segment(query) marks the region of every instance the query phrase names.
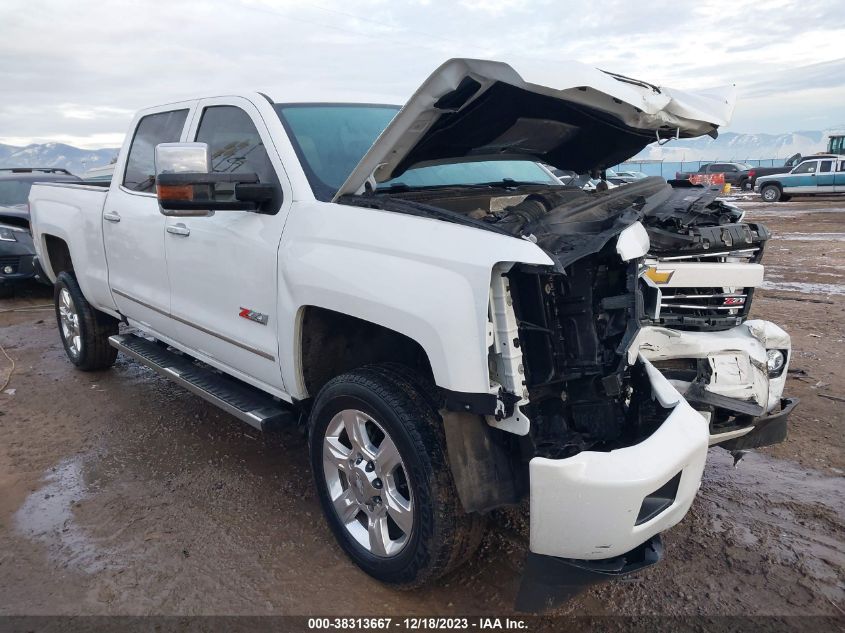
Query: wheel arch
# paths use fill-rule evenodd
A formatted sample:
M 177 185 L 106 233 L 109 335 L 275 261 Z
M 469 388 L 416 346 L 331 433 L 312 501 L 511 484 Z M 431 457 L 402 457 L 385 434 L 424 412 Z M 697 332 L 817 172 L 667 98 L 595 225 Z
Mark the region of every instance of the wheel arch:
M 367 320 L 319 306 L 307 305 L 301 308 L 298 320 L 298 327 L 296 356 L 301 386 L 307 397 L 314 397 L 325 384 L 334 377 L 369 364 L 393 362 L 407 366 L 429 380 L 434 380 L 434 371 L 428 354 L 421 344 L 412 338 L 386 326 Z
M 55 282 L 58 275 L 62 272 L 68 272 L 74 274 L 73 260 L 68 242 L 65 238 L 57 236 L 51 233 L 46 233 L 41 235 L 43 244 L 42 254 L 46 256 L 39 259 L 40 264 L 51 281 Z

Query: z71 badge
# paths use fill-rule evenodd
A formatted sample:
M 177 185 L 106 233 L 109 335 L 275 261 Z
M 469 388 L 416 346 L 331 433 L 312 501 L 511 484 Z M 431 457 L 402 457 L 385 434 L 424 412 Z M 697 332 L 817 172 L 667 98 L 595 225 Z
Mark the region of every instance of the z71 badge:
M 246 319 L 259 323 L 263 325 L 267 325 L 269 317 L 265 314 L 251 310 L 252 309 L 240 307 L 239 316 Z

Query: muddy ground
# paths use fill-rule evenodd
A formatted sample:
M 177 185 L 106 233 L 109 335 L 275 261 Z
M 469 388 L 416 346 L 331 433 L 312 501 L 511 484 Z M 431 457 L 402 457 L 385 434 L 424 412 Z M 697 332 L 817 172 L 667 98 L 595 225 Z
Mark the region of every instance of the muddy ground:
M 429 588 L 407 593 L 385 588 L 354 568 L 335 544 L 323 520 L 312 486 L 303 437 L 295 428 L 264 436 L 122 356 L 110 372 L 87 374 L 72 370 L 60 345 L 52 311 L 37 308 L 51 300 L 47 289 L 31 286 L 18 298 L 0 302 L 0 342 L 16 365 L 0 401 L 0 614 L 501 614 L 510 612 L 524 549 L 524 521 L 513 513 L 496 515 L 480 552 L 467 566 Z M 713 448 L 701 492 L 686 519 L 665 535 L 667 555 L 662 563 L 631 579 L 595 588 L 560 608 L 557 613 L 622 614 L 844 615 L 845 611 L 845 348 L 845 200 L 808 199 L 766 207 L 745 196 L 750 219 L 765 221 L 776 233 L 766 255 L 768 286 L 755 297 L 754 314 L 783 325 L 792 334 L 795 351 L 787 392 L 802 399 L 785 444 L 747 456 L 735 470 L 731 455 Z M 0 353 L 0 386 L 8 375 L 12 363 Z

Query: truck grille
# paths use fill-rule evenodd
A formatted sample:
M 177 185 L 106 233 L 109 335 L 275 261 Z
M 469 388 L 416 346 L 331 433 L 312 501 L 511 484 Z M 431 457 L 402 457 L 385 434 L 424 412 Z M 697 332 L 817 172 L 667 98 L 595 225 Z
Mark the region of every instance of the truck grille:
M 653 324 L 682 329 L 726 329 L 742 323 L 747 316 L 754 288 L 727 289 L 723 288 L 668 288 L 661 291 L 654 289 L 646 290 L 651 299 L 647 304 L 648 320 Z
M 762 249 L 758 247 L 752 247 L 735 250 L 716 250 L 712 252 L 704 251 L 700 251 L 694 254 L 685 254 L 669 256 L 659 256 L 655 259 L 660 262 L 733 262 L 756 263 L 761 259 L 762 253 Z

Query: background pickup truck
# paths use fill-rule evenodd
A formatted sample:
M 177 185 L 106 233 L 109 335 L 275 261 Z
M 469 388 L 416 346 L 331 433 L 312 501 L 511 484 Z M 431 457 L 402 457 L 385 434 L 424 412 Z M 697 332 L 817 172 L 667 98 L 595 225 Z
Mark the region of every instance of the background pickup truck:
M 52 280 L 61 339 L 70 361 L 84 371 L 107 368 L 120 350 L 258 428 L 296 419 L 307 425 L 312 471 L 327 522 L 350 559 L 375 578 L 403 587 L 417 586 L 445 573 L 471 556 L 491 508 L 530 502 L 530 552 L 521 598 L 546 604 L 549 585 L 586 583 L 643 568 L 660 558 L 659 534 L 682 519 L 698 490 L 709 442 L 728 440 L 754 446 L 786 429 L 780 395 L 790 353 L 789 336 L 772 323 L 745 321 L 752 288 L 763 280 L 759 258 L 769 233 L 701 188 L 673 188 L 660 178 L 647 178 L 600 193 L 562 186 L 540 163 L 581 173 L 607 168 L 637 153 L 659 134 L 687 137 L 712 132 L 729 119 L 733 95 L 687 95 L 578 66 L 560 89 L 529 84 L 504 63 L 454 59 L 436 70 L 404 107 L 329 103 L 277 103 L 260 94 L 210 97 L 147 109 L 136 115 L 108 186 L 37 184 L 30 196 L 37 253 Z
M 677 171 L 675 177 L 676 180 L 688 180 L 694 176 L 711 176 L 717 174 L 724 174 L 724 182 L 743 189 L 750 188 L 750 171 L 755 168 L 743 163 L 706 163 L 701 165 L 696 172 Z
M 785 161 L 784 166 L 778 167 L 757 167 L 742 163 L 708 163 L 701 165 L 697 172 L 686 172 L 682 171 L 676 172 L 675 179 L 680 180 L 688 180 L 694 176 L 706 176 L 716 174 L 724 174 L 725 182 L 744 190 L 753 189 L 757 178 L 761 176 L 787 172 L 802 159 L 800 154 L 796 154 Z
M 788 201 L 792 196 L 809 195 L 824 195 L 845 193 L 845 157 L 834 155 L 819 155 L 805 158 L 800 164 L 788 172 L 758 178 L 754 188 L 766 202 Z

